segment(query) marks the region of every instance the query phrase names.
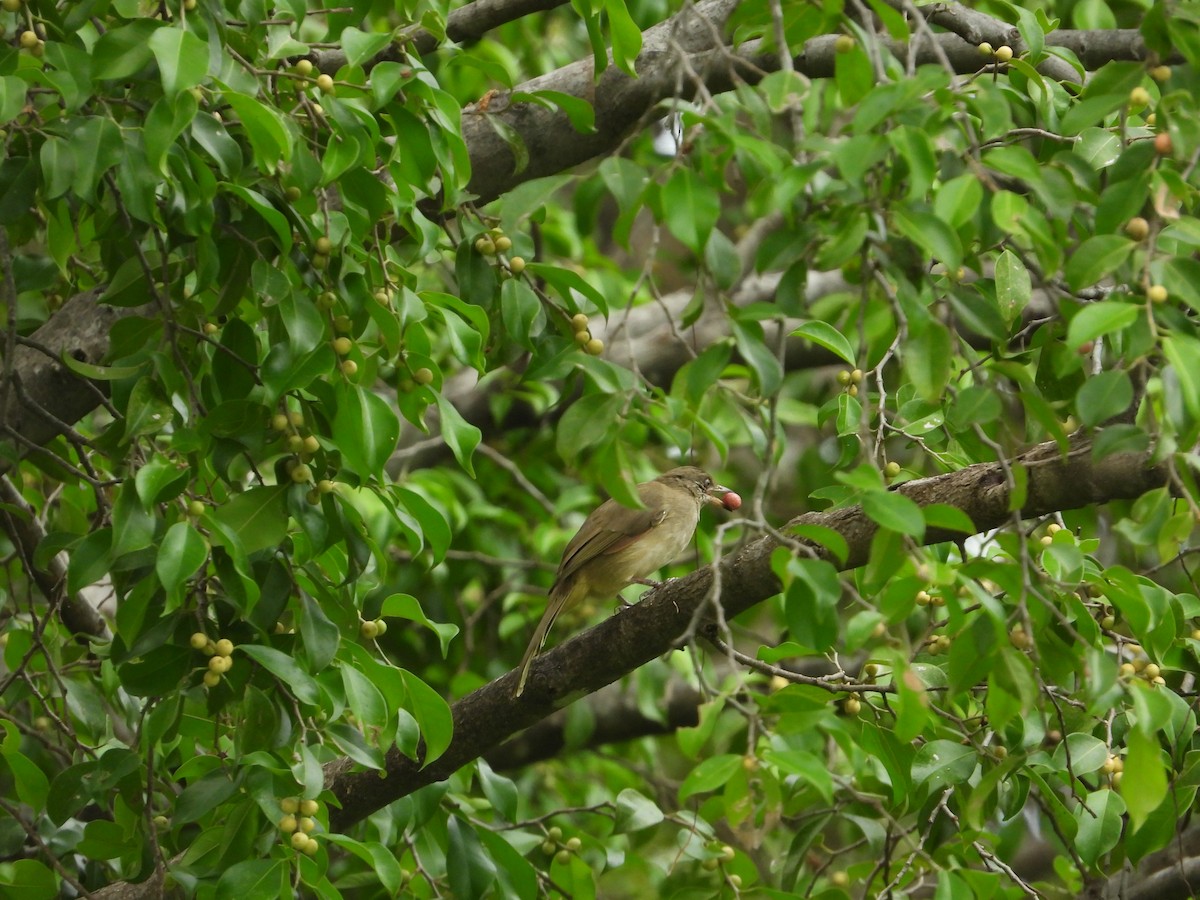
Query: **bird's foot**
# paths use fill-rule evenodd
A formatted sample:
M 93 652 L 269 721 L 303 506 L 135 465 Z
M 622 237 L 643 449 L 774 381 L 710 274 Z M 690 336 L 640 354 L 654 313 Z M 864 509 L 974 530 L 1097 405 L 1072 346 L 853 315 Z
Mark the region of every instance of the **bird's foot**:
M 652 591 L 662 586 L 666 582 L 642 578 L 635 578 L 630 579 L 630 583 L 641 584 L 650 587 Z

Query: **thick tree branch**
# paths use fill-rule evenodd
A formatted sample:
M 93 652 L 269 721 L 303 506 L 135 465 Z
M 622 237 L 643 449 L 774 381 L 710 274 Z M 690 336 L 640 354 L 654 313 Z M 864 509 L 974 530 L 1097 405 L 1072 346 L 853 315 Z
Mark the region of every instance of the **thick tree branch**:
M 679 639 L 691 631 L 696 614 L 709 602 L 715 572 L 710 566 L 656 590 L 643 601 L 552 650 L 535 661 L 523 698 L 512 698 L 515 670 L 453 703 L 454 737 L 445 754 L 425 767 L 392 749 L 386 756 L 386 772 L 354 771 L 348 759 L 328 765 L 325 782 L 340 804 L 331 810 L 331 828 L 340 832 L 385 805 L 428 784 L 435 783 L 581 696 L 594 692 L 674 648 Z M 1027 470 L 1027 499 L 1020 513 L 1027 518 L 1136 496 L 1167 483 L 1167 466 L 1152 461 L 1150 454 L 1116 454 L 1097 461 L 1092 458 L 1090 441 L 1079 437 L 1066 455 L 1053 443 L 1040 445 L 1008 463 Z M 982 463 L 945 475 L 909 482 L 896 489 L 921 505 L 946 502 L 963 510 L 981 533 L 1011 520 L 1009 489 L 1001 463 Z M 778 592 L 780 587 L 769 562 L 780 541 L 764 535 L 722 562 L 720 569 L 720 601 L 727 617 L 733 617 Z M 783 530 L 810 523 L 838 530 L 846 540 L 850 550 L 844 569 L 865 564 L 877 526 L 858 506 L 801 515 Z M 955 539 L 963 535 L 930 529 L 924 538 L 928 544 Z M 829 559 L 825 549 L 812 545 L 811 553 Z
M 483 37 L 488 31 L 536 12 L 546 11 L 565 5 L 566 0 L 478 0 L 450 11 L 446 18 L 446 38 L 456 43 L 469 43 Z M 425 28 L 416 28 L 403 39 L 390 46 L 371 61 L 371 65 L 386 61 L 402 61 L 407 54 L 423 56 L 438 49 L 441 43 L 437 35 Z M 332 75 L 347 63 L 344 50 L 336 49 L 312 54 L 310 57 L 319 71 Z
M 124 308 L 97 303 L 101 288 L 73 296 L 49 321 L 31 335 L 31 342 L 49 353 L 31 346 L 20 346 L 16 350 L 11 368 L 13 383 L 5 386 L 6 407 L 0 411 L 0 442 L 15 441 L 0 459 L 0 474 L 10 469 L 13 459 L 24 455 L 28 446 L 45 444 L 63 432 L 60 423 L 73 424 L 98 406 L 103 386 L 74 375 L 60 360 L 64 354 L 82 362 L 100 365 L 109 352 L 111 327 L 117 320 L 145 311 L 140 308 Z
M 35 550 L 46 535 L 34 511 L 7 476 L 0 475 L 0 501 L 6 508 L 0 510 L 0 524 L 26 562 L 26 568 L 52 607 L 56 607 L 61 621 L 74 634 L 91 636 L 105 641 L 111 638 L 107 625 L 95 607 L 82 596 L 67 592 L 67 561 L 65 553 L 59 553 L 50 558 L 43 569 L 33 565 Z
M 646 31 L 644 49 L 637 62 L 637 80 L 610 66 L 598 82 L 593 81 L 591 60 L 581 61 L 517 86 L 516 91 L 555 90 L 590 101 L 595 110 L 596 132 L 584 135 L 577 132 L 563 113 L 528 103 L 506 104 L 507 92 L 491 96 L 486 113 L 471 105 L 464 111 L 463 128 L 471 156 L 473 173 L 469 188 L 486 203 L 525 181 L 552 174 L 615 151 L 633 127 L 654 117 L 656 106 L 676 99 L 691 100 L 701 88 L 714 95 L 730 90 L 740 81 L 752 84 L 781 67 L 777 54 L 762 51 L 760 41 L 750 41 L 735 50 L 714 41 L 735 5 L 726 0 L 711 0 L 680 12 L 676 17 Z M 1111 60 L 1140 60 L 1148 57 L 1140 33 L 1134 30 L 1056 31 L 1047 36 L 1047 44 L 1072 50 L 1088 70 Z M 969 75 L 982 71 L 988 63 L 978 51 L 978 42 L 969 43 L 954 33 L 913 36 L 915 64 L 940 64 L 946 58 L 957 74 Z M 833 76 L 836 35 L 828 35 L 811 40 L 792 60 L 796 72 L 813 79 Z M 491 122 L 496 119 L 522 140 L 530 158 L 527 167 L 517 172 L 512 150 Z M 910 46 L 882 40 L 881 44 L 899 59 L 908 59 Z M 689 74 L 684 76 L 683 54 L 687 55 Z M 691 71 L 700 76 L 701 84 L 692 79 Z

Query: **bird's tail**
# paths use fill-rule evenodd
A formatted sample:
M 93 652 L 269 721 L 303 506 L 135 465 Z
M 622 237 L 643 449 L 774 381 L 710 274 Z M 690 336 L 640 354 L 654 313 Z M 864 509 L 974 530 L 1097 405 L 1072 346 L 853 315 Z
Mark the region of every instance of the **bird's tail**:
M 513 692 L 514 698 L 522 696 L 533 661 L 545 643 L 548 633 L 558 614 L 569 605 L 575 593 L 575 583 L 568 584 L 556 584 L 550 593 L 545 611 L 534 632 L 527 647 L 520 666 L 518 680 Z

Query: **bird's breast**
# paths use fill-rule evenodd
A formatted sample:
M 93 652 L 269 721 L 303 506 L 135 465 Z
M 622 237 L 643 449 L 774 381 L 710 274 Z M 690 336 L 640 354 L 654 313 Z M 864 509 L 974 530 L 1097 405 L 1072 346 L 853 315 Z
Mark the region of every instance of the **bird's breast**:
M 592 585 L 603 593 L 611 595 L 617 593 L 632 580 L 645 578 L 672 562 L 683 553 L 695 531 L 699 517 L 697 511 L 690 510 L 672 510 L 657 524 L 636 540 L 609 556 L 608 565 L 604 566 L 605 574 L 613 576 L 611 584 Z

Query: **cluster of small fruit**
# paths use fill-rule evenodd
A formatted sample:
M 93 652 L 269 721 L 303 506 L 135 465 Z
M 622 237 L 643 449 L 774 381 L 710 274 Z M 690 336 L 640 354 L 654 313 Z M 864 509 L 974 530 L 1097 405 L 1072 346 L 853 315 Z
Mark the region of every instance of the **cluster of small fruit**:
M 279 805 L 283 814 L 278 823 L 280 831 L 290 836 L 288 840 L 294 849 L 307 855 L 313 855 L 319 850 L 319 844 L 312 835 L 317 825 L 314 817 L 320 808 L 317 800 L 288 797 L 280 800 Z
M 212 688 L 218 685 L 223 675 L 229 672 L 233 665 L 232 654 L 236 646 L 227 638 L 221 638 L 215 641 L 211 640 L 204 632 L 194 632 L 190 638 L 190 644 L 192 648 L 209 656 L 206 672 L 203 677 L 203 682 L 206 687 Z
M 289 476 L 296 484 L 313 484 L 307 496 L 308 501 L 313 504 L 319 503 L 322 495 L 334 492 L 337 483 L 329 479 L 321 479 L 314 484 L 314 475 L 309 463 L 321 447 L 319 439 L 311 433 L 306 435 L 301 433 L 304 423 L 304 417 L 300 412 L 292 410 L 275 414 L 270 421 L 270 428 L 282 436 L 286 435 L 287 451 L 293 455 L 285 465 Z
M 998 63 L 1006 63 L 1012 60 L 1014 52 L 1010 46 L 1004 45 L 994 48 L 990 42 L 984 41 L 979 44 L 978 48 L 981 54 L 992 57 Z
M 1150 661 L 1139 644 L 1127 644 L 1124 649 L 1129 654 L 1130 660 L 1121 664 L 1118 671 L 1119 676 L 1126 680 L 1131 680 L 1136 677 L 1144 680 L 1154 686 L 1163 686 L 1166 682 L 1159 665 Z
M 863 370 L 856 368 L 852 370 L 842 370 L 837 373 L 836 379 L 839 385 L 843 386 L 850 397 L 857 397 L 859 390 L 859 385 L 862 383 L 864 376 Z
M 1135 216 L 1125 224 L 1124 231 L 1127 236 L 1140 243 L 1145 242 L 1152 237 L 1151 223 L 1141 216 Z M 1129 111 L 1138 111 L 1150 106 L 1153 102 L 1153 97 L 1147 89 L 1138 85 L 1129 92 L 1128 105 Z M 1170 156 L 1175 152 L 1171 135 L 1165 131 L 1158 131 L 1153 138 L 1153 145 L 1157 156 L 1165 158 Z M 1169 292 L 1164 285 L 1156 283 L 1143 283 L 1144 295 L 1150 303 L 1159 304 L 1165 303 L 1169 298 Z M 1164 65 L 1157 65 L 1150 68 L 1148 73 L 1154 81 L 1161 84 L 1169 80 L 1172 74 L 1171 67 Z M 1142 119 L 1149 129 L 1157 126 L 1156 112 L 1147 112 Z
M 556 825 L 548 829 L 546 837 L 541 846 L 543 853 L 554 857 L 554 861 L 563 866 L 570 861 L 571 855 L 579 852 L 582 847 L 582 840 L 576 836 L 563 841 L 563 830 Z
M 1150 223 L 1143 217 L 1137 216 L 1130 219 L 1124 227 L 1125 234 L 1132 239 L 1140 243 L 1146 241 L 1151 233 Z M 1145 297 L 1152 303 L 1160 304 L 1166 302 L 1169 298 L 1169 293 L 1165 286 L 1156 283 L 1145 286 Z M 1168 135 L 1163 134 L 1159 136 L 1170 139 Z
M 485 257 L 497 257 L 501 254 L 508 253 L 512 248 L 513 244 L 511 239 L 506 235 L 501 227 L 497 226 L 477 238 L 474 243 L 475 250 Z M 510 256 L 507 260 L 506 266 L 507 272 L 513 275 L 519 275 L 525 271 L 526 261 L 522 256 Z
M 574 335 L 575 342 L 590 355 L 598 356 L 603 353 L 605 346 L 602 340 L 592 336 L 589 327 L 589 317 L 583 313 L 576 313 L 570 321 Z
M 706 871 L 712 872 L 730 863 L 735 859 L 736 853 L 732 846 L 718 841 L 710 841 L 706 848 L 710 855 L 705 856 L 701 863 L 701 867 Z M 730 886 L 736 890 L 742 886 L 742 877 L 736 873 L 730 873 L 725 877 Z
M 373 640 L 385 634 L 388 627 L 386 621 L 381 618 L 371 620 L 365 620 L 360 623 L 360 633 L 363 638 L 367 640 Z
M 331 96 L 335 95 L 336 89 L 333 79 L 329 74 L 321 73 L 312 79 L 319 91 L 324 95 Z M 310 60 L 302 58 L 292 65 L 292 72 L 304 79 L 313 78 L 312 74 L 315 69 L 314 65 Z

